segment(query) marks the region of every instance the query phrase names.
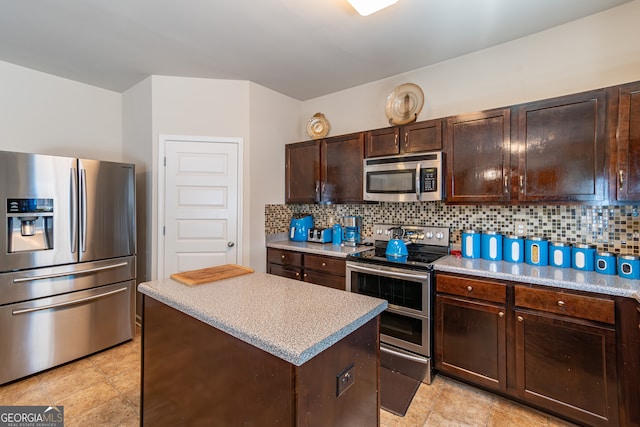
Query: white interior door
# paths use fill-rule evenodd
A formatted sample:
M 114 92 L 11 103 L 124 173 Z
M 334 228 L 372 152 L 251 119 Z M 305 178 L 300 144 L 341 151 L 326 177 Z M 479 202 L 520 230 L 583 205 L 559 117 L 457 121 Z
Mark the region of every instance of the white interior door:
M 185 140 L 164 139 L 165 164 L 164 169 L 164 210 L 161 239 L 163 244 L 159 245 L 159 257 L 158 271 L 161 278 L 169 277 L 173 273 L 232 263 L 239 263 L 238 256 L 240 196 L 239 144 L 228 139 L 212 139 L 205 142 L 196 138 Z

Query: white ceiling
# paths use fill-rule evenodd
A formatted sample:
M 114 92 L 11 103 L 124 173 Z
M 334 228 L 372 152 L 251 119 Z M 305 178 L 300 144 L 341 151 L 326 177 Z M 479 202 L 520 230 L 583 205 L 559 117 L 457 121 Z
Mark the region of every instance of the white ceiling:
M 0 0 L 0 60 L 115 91 L 122 92 L 150 75 L 163 75 L 241 80 L 248 80 L 300 100 L 306 100 L 426 66 L 534 33 L 625 3 L 630 0 L 404 0 L 376 14 L 361 18 L 344 0 Z

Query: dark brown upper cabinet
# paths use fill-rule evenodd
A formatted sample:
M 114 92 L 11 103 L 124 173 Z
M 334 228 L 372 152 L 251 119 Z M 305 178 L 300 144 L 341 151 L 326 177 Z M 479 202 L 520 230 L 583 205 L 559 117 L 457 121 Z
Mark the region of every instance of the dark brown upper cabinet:
M 525 104 L 514 108 L 517 112 L 517 155 L 514 159 L 517 163 L 517 174 L 512 189 L 517 196 L 517 201 L 536 202 L 605 202 L 606 175 L 605 160 L 607 141 L 607 89 L 593 91 Z
M 447 179 L 447 203 L 465 203 L 506 202 L 510 201 L 510 156 L 511 112 L 509 108 L 505 108 L 476 113 L 466 114 L 448 118 L 446 123 L 445 134 L 446 169 Z
M 321 140 L 316 140 L 298 143 L 287 144 L 285 148 L 285 199 L 286 203 L 311 204 L 319 201 L 320 171 L 320 152 Z
M 640 82 L 636 82 L 618 88 L 618 117 L 616 137 L 616 160 L 612 168 L 611 179 L 614 184 L 612 193 L 616 195 L 616 201 L 640 201 Z
M 366 132 L 365 158 L 373 157 L 441 150 L 442 148 L 442 120 L 438 119 L 415 123 L 408 125 L 385 128 Z
M 285 152 L 286 159 L 285 196 L 286 203 L 301 203 L 305 204 L 320 203 L 352 203 L 363 202 L 362 191 L 364 148 L 364 132 L 286 145 Z

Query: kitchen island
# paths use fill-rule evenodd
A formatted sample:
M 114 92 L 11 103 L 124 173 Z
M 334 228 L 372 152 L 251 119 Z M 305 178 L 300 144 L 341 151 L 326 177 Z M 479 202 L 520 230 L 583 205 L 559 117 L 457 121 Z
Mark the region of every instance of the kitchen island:
M 141 418 L 143 425 L 280 425 L 286 426 L 341 425 L 379 425 L 378 371 L 379 367 L 379 315 L 387 306 L 386 301 L 305 283 L 264 273 L 251 274 L 195 286 L 187 286 L 169 279 L 139 284 L 139 290 L 143 295 L 142 399 Z

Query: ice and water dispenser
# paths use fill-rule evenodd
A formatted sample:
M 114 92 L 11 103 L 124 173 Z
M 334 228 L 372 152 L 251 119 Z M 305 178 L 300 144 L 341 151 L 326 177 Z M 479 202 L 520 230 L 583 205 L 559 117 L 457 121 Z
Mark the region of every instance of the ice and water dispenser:
M 47 250 L 53 248 L 53 199 L 7 199 L 8 252 L 13 253 L 30 251 Z

